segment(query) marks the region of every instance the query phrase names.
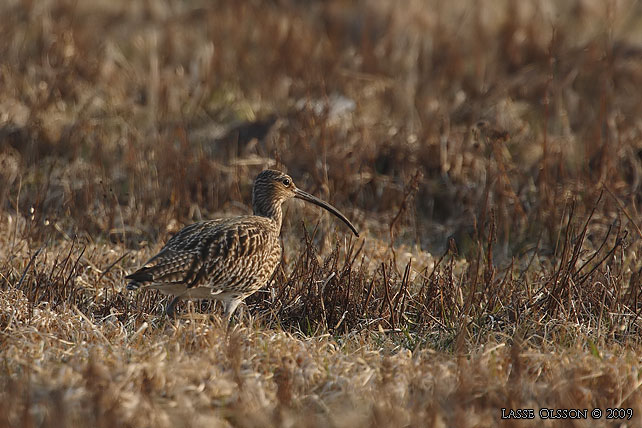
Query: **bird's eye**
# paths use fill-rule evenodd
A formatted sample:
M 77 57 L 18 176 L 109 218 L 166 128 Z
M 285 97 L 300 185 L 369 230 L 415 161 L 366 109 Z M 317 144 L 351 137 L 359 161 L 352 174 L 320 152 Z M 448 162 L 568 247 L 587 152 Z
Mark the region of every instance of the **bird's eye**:
M 289 187 L 291 183 L 291 180 L 288 178 L 284 178 L 282 181 L 283 185 L 287 187 Z

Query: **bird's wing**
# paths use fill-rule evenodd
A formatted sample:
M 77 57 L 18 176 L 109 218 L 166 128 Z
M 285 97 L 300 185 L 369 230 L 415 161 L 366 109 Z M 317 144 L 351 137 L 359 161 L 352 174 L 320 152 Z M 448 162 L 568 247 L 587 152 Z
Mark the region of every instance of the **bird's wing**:
M 196 223 L 185 227 L 175 234 L 155 256 L 149 259 L 139 270 L 125 277 L 131 280 L 130 284 L 135 286 L 127 288 L 133 288 L 146 283 L 184 283 L 192 274 L 196 270 L 200 269 L 201 265 L 200 255 L 204 237 L 213 233 L 224 220 L 220 219 Z
M 148 261 L 141 269 L 126 277 L 137 285 L 148 283 L 164 283 L 185 284 L 188 288 L 198 286 L 206 283 L 213 287 L 213 291 L 222 290 L 243 282 L 248 276 L 253 274 L 252 269 L 256 269 L 264 252 L 269 238 L 267 230 L 255 222 L 240 218 L 220 220 L 198 223 L 186 227 L 171 238 L 159 253 Z

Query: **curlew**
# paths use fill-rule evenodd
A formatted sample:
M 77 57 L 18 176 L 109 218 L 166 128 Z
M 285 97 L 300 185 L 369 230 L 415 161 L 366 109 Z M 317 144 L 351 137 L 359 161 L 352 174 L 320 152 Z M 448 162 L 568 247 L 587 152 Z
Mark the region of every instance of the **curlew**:
M 199 222 L 185 227 L 172 237 L 160 251 L 135 272 L 125 277 L 130 280 L 127 286 L 128 291 L 140 288 L 158 290 L 164 294 L 175 296 L 166 307 L 167 316 L 173 316 L 175 305 L 182 299 L 214 299 L 223 302 L 225 319 L 228 321 L 240 303 L 267 283 L 280 261 L 282 251 L 279 238 L 282 221 L 282 204 L 289 199 L 296 198 L 313 203 L 329 211 L 340 219 L 358 236 L 358 231 L 344 215 L 331 205 L 297 188 L 289 176 L 277 170 L 264 170 L 255 179 L 252 195 L 253 215 L 232 217 Z

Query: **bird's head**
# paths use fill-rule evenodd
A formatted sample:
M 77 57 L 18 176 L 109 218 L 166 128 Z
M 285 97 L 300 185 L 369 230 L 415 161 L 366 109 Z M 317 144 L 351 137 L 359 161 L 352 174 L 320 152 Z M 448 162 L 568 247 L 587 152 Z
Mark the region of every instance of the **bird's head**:
M 314 204 L 325 209 L 333 214 L 343 221 L 353 232 L 357 236 L 359 236 L 358 232 L 349 220 L 338 210 L 328 203 L 312 195 L 297 188 L 290 176 L 282 172 L 275 170 L 264 170 L 256 177 L 253 188 L 252 200 L 255 215 L 259 215 L 271 217 L 277 212 L 280 214 L 280 208 L 282 203 L 293 198 L 297 198 Z

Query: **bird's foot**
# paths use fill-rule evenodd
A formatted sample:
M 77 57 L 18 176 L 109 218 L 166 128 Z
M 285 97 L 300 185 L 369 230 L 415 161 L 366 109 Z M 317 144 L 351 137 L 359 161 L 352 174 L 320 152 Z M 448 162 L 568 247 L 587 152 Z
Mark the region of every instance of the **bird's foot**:
M 176 316 L 175 308 L 176 304 L 180 301 L 180 296 L 175 296 L 170 302 L 167 306 L 165 310 L 166 315 L 171 319 L 175 318 Z

